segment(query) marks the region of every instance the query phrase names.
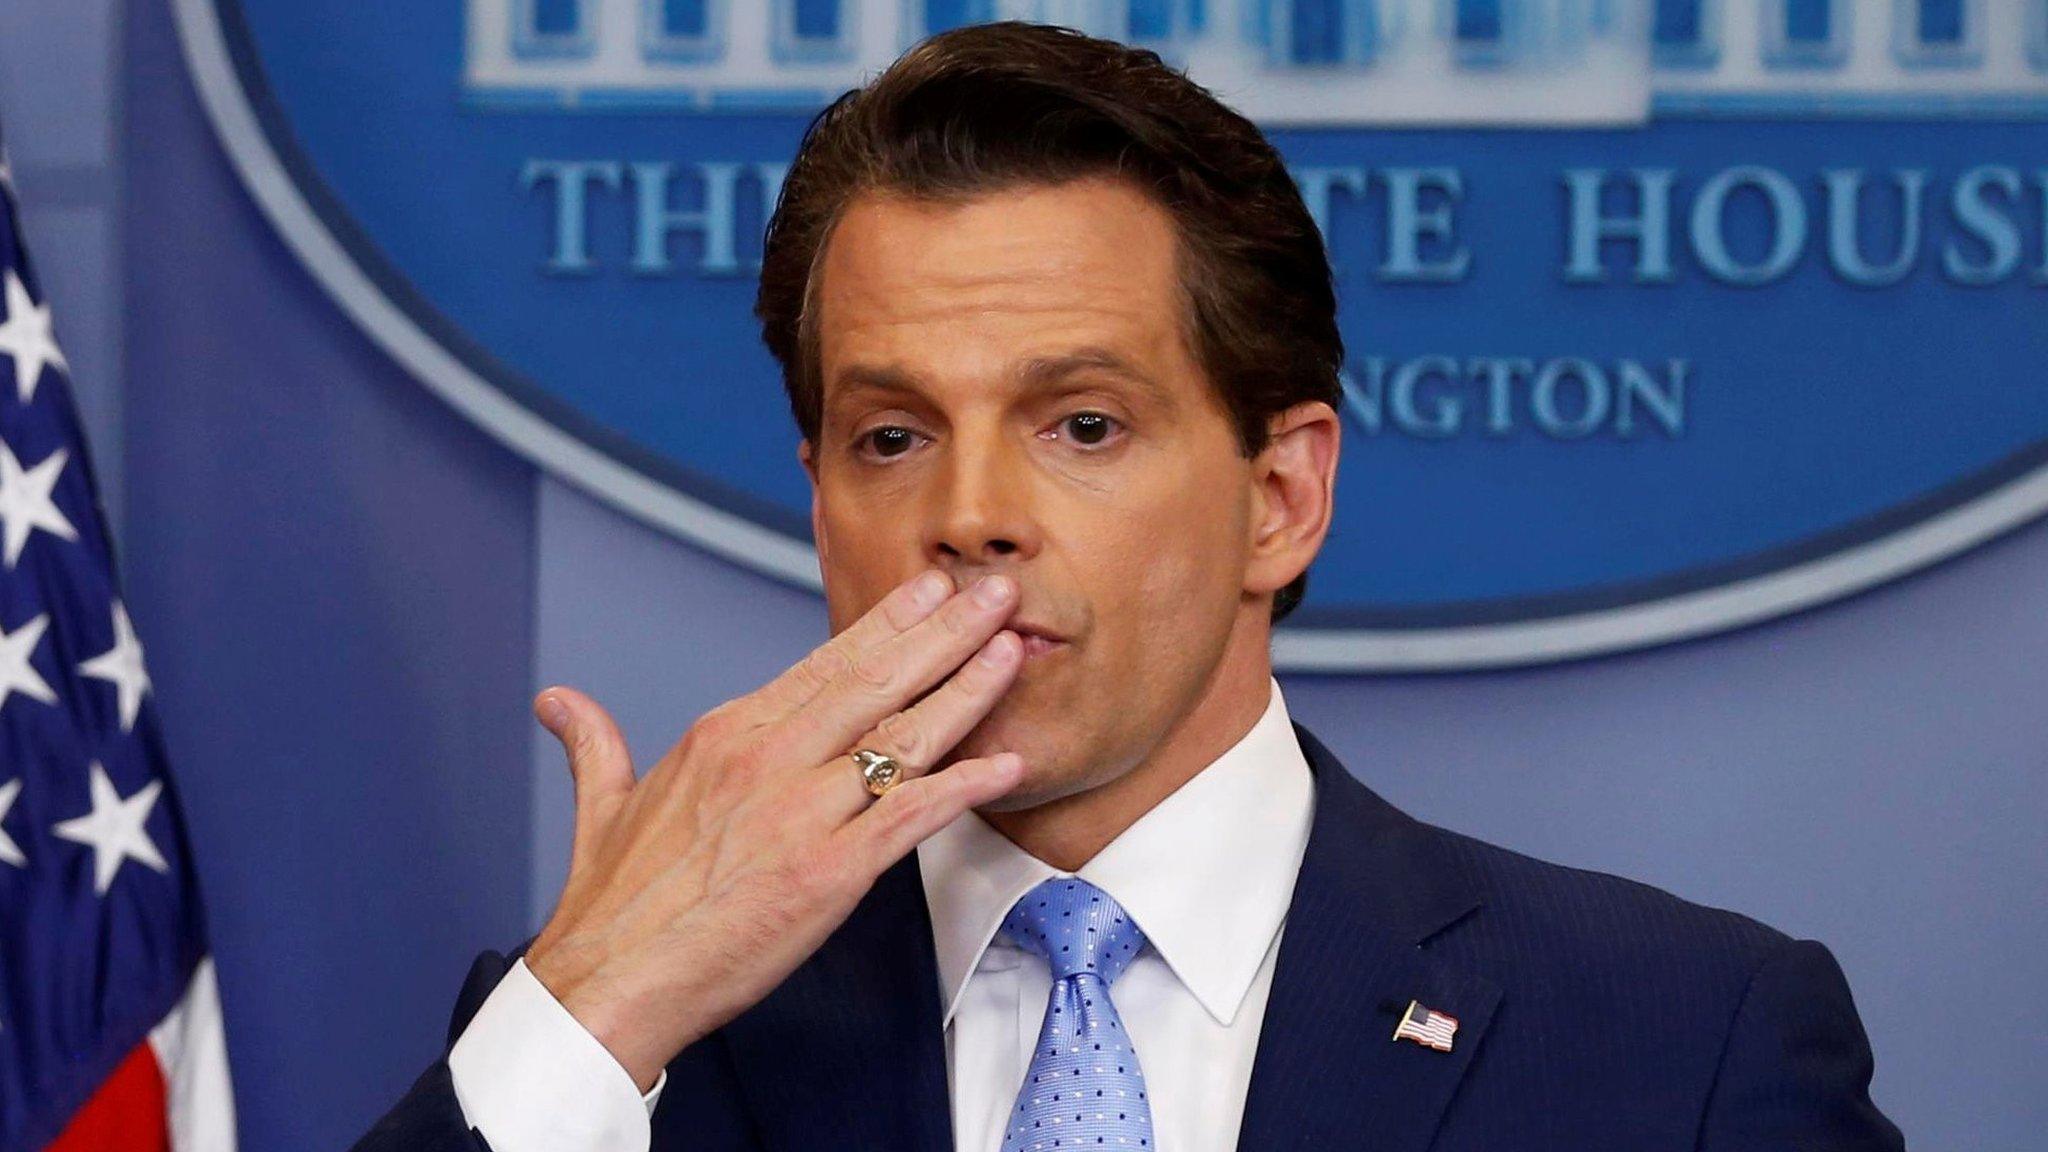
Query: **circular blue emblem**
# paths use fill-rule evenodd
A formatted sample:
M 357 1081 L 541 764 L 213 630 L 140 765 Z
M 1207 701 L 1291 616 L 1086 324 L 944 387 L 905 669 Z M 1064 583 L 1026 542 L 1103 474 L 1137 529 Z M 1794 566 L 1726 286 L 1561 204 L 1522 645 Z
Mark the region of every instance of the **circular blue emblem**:
M 1529 664 L 1643 647 L 1775 618 L 1909 573 L 2038 517 L 2048 497 L 2048 178 L 2037 145 L 2048 102 L 2048 19 L 2041 4 L 1897 5 L 1889 42 L 1851 40 L 1844 7 L 1817 0 L 1747 7 L 1595 0 L 480 0 L 426 8 L 406 0 L 174 0 L 193 77 L 232 159 L 264 213 L 343 309 L 421 381 L 509 446 L 633 515 L 778 578 L 817 587 L 803 479 L 778 375 L 750 314 L 762 227 L 809 115 L 930 31 L 1000 16 L 1050 20 L 1152 46 L 1264 125 L 1287 158 L 1330 246 L 1350 353 L 1337 519 L 1304 605 L 1275 638 L 1276 663 L 1295 670 L 1436 670 Z M 2026 32 L 1987 36 L 1989 19 Z

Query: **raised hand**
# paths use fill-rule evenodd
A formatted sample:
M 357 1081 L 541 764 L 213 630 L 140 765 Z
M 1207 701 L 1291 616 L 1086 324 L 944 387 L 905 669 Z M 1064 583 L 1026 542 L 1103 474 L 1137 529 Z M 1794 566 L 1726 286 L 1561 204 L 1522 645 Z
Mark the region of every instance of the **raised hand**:
M 860 619 L 766 686 L 706 714 L 637 782 L 625 743 L 611 717 L 591 699 L 568 688 L 548 688 L 535 701 L 536 715 L 565 746 L 575 783 L 576 816 L 570 873 L 561 901 L 526 956 L 529 969 L 621 1063 L 644 1092 L 675 1054 L 768 995 L 842 923 L 882 871 L 963 812 L 1007 793 L 1022 776 L 1022 759 L 1010 752 L 933 768 L 991 710 L 1015 678 L 1023 655 L 1019 637 L 1003 628 L 1019 599 L 1013 579 L 993 574 L 962 591 L 935 569 L 899 586 Z M 881 797 L 870 796 L 848 751 L 861 746 L 899 760 L 906 778 Z

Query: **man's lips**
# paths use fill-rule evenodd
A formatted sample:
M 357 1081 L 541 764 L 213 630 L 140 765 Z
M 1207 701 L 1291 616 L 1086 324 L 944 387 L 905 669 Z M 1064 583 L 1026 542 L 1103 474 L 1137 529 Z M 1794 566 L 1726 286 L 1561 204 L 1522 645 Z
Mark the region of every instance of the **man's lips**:
M 1042 656 L 1053 652 L 1065 646 L 1068 642 L 1063 635 L 1047 627 L 1028 623 L 1012 622 L 1009 626 L 1010 630 L 1018 634 L 1023 644 L 1023 653 L 1026 659 Z

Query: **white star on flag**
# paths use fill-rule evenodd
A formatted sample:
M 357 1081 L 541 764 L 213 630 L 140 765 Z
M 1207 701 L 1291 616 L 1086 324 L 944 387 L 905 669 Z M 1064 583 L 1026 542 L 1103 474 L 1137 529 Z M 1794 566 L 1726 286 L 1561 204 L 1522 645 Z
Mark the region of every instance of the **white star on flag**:
M 26 866 L 26 857 L 16 842 L 6 833 L 4 826 L 0 826 L 0 861 L 19 867 Z M 22 788 L 22 780 L 16 779 L 0 786 L 0 824 L 3 824 Z
M 218 988 L 185 830 L 164 744 L 141 723 L 156 696 L 121 593 L 103 509 L 94 498 L 90 458 L 65 357 L 52 333 L 52 316 L 17 230 L 20 214 L 0 148 L 0 942 L 0 1149 L 83 1146 L 233 1152 L 236 1126 Z M 0 38 L 22 22 L 0 17 Z M 18 0 L 0 0 L 0 14 L 23 7 Z
M 68 365 L 54 339 L 50 307 L 36 305 L 16 273 L 9 268 L 0 280 L 0 296 L 4 296 L 4 318 L 0 318 L 0 353 L 12 354 L 17 391 L 22 404 L 32 401 L 44 368 L 50 364 L 68 373 Z
M 57 704 L 57 695 L 29 662 L 49 623 L 49 616 L 45 614 L 34 618 L 11 633 L 0 627 L 0 707 L 4 707 L 11 694 L 18 693 L 47 704 Z
M 104 896 L 124 861 L 131 858 L 160 873 L 168 873 L 169 866 L 143 828 L 162 791 L 162 780 L 153 780 L 129 798 L 120 797 L 99 761 L 90 763 L 91 811 L 86 815 L 62 822 L 55 827 L 56 836 L 94 848 L 96 893 Z
M 116 634 L 113 648 L 79 665 L 81 674 L 109 681 L 115 686 L 123 733 L 132 730 L 143 696 L 151 689 L 151 681 L 145 667 L 142 648 L 123 603 L 117 600 L 113 606 L 113 621 Z
M 68 456 L 67 450 L 58 449 L 32 468 L 24 470 L 8 446 L 0 441 L 0 542 L 7 570 L 14 567 L 32 532 L 39 528 L 67 540 L 77 540 L 76 530 L 50 498 Z

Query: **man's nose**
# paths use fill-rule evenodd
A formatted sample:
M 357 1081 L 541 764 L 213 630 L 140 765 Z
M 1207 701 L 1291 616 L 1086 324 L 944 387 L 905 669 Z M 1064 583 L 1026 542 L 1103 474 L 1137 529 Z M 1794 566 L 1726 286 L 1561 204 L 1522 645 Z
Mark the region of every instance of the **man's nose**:
M 993 436 L 957 438 L 949 447 L 946 464 L 936 479 L 940 489 L 932 494 L 927 546 L 928 559 L 939 567 L 968 569 L 1031 558 L 1039 549 L 1041 538 L 1033 510 L 1028 463 L 1018 449 Z

